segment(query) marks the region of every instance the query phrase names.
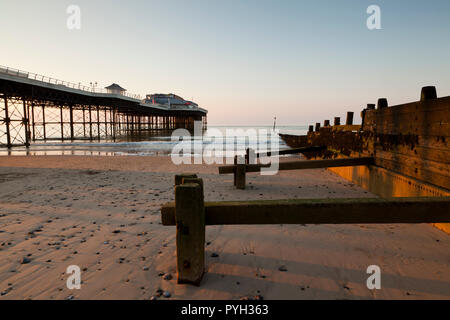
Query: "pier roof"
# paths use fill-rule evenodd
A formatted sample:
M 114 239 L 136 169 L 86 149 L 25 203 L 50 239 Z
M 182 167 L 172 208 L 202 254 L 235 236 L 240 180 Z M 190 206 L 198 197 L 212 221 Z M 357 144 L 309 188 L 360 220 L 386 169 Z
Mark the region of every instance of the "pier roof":
M 110 90 L 125 91 L 127 90 L 123 88 L 119 85 L 115 83 L 111 84 L 110 86 L 106 87 L 105 88 L 105 89 Z

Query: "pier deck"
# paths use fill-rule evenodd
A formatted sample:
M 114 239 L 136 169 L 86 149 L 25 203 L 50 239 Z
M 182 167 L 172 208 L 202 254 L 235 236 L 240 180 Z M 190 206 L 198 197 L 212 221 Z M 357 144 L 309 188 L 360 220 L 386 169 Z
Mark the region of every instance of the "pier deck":
M 14 69 L 0 67 L 0 147 L 29 146 L 32 142 L 40 140 L 70 140 L 87 139 L 92 140 L 106 138 L 114 139 L 118 136 L 132 134 L 145 130 L 172 130 L 178 128 L 193 128 L 195 121 L 202 121 L 202 127 L 206 127 L 207 110 L 202 108 L 176 107 L 169 107 L 157 104 L 148 104 L 143 102 L 138 95 L 126 94 L 115 94 L 104 90 L 72 83 Z

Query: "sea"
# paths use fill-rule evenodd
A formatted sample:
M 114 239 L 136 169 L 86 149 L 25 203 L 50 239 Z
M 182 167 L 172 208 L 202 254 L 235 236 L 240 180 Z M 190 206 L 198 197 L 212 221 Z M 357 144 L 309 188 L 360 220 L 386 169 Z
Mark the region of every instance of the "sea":
M 208 129 L 198 134 L 191 133 L 182 137 L 178 134 L 173 136 L 173 132 L 153 131 L 143 131 L 138 134 L 118 136 L 115 140 L 103 139 L 91 141 L 87 140 L 61 141 L 53 140 L 32 142 L 31 147 L 15 147 L 10 150 L 0 148 L 0 155 L 76 155 L 109 156 L 169 156 L 176 150 L 182 148 L 195 154 L 199 152 L 198 145 L 204 153 L 205 148 L 212 150 L 224 150 L 224 155 L 229 156 L 228 152 L 245 153 L 246 148 L 250 147 L 260 152 L 271 150 L 276 146 L 281 150 L 289 147 L 279 137 L 278 133 L 301 135 L 306 134 L 308 128 L 306 125 L 300 126 L 277 126 L 274 130 L 273 126 L 217 126 L 209 125 Z

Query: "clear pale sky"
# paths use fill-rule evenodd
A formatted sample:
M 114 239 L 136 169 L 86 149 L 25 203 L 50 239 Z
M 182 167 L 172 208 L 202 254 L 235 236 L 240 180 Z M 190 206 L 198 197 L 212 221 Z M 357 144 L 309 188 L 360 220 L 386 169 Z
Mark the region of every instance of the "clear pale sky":
M 103 86 L 116 82 L 132 93 L 175 93 L 195 101 L 209 110 L 209 124 L 270 125 L 276 115 L 280 125 L 301 125 L 345 116 L 345 112 L 351 110 L 358 114 L 367 103 L 375 103 L 378 97 L 386 97 L 391 105 L 418 100 L 421 86 L 436 85 L 439 96 L 450 96 L 450 0 L 415 1 L 409 0 L 344 0 L 276 1 L 254 0 L 249 1 L 181 0 L 177 1 L 47 0 L 38 1 L 0 0 L 0 64 L 50 76 L 75 83 L 96 81 Z M 366 27 L 367 7 L 373 4 L 380 6 L 382 30 L 371 30 Z M 65 10 L 73 3 L 81 8 L 81 30 L 69 30 L 66 26 L 68 15 Z

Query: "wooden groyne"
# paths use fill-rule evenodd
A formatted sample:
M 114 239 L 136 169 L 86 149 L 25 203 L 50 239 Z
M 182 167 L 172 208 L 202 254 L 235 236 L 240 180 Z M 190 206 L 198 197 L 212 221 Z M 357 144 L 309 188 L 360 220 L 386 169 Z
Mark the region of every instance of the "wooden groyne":
M 376 194 L 384 198 L 395 197 L 450 196 L 450 96 L 438 98 L 434 87 L 424 87 L 421 92 L 421 97 L 419 101 L 393 106 L 389 106 L 386 98 L 380 98 L 376 104 L 369 104 L 361 113 L 362 125 L 353 125 L 353 113 L 348 113 L 346 125 L 340 126 L 340 118 L 335 118 L 335 123 L 332 127 L 327 119 L 322 127 L 319 123 L 309 127 L 308 135 L 300 136 L 280 134 L 281 138 L 291 147 L 296 148 L 317 145 L 324 145 L 328 148 L 321 152 L 308 153 L 304 154 L 307 159 L 327 159 L 351 157 L 373 157 L 374 161 L 373 165 L 367 166 L 332 168 L 330 170 Z M 450 224 L 440 224 L 436 226 L 450 233 Z
M 204 182 L 195 175 L 184 174 L 175 177 L 175 202 L 165 204 L 161 209 L 162 224 L 166 226 L 176 226 L 177 282 L 200 285 L 205 269 L 205 226 L 210 225 L 243 225 L 266 224 L 373 224 L 450 222 L 450 211 L 446 210 L 450 205 L 450 197 L 414 198 L 409 197 L 405 198 L 385 199 L 376 198 L 348 199 L 300 199 L 253 201 L 204 202 Z

